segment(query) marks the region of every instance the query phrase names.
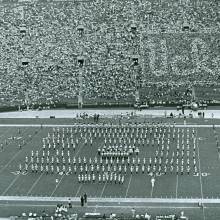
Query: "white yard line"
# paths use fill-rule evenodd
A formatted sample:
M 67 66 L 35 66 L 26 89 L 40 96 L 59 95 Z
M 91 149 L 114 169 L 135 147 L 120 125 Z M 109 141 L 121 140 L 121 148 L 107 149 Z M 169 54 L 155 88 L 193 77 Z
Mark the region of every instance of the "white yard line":
M 27 195 L 32 191 L 34 187 L 39 181 L 43 174 L 43 172 L 40 176 L 31 187 L 28 192 Z M 31 163 L 31 161 L 29 161 L 28 166 L 28 168 Z M 42 148 L 40 148 L 39 153 L 42 151 Z M 36 135 L 35 133 L 34 136 Z M 26 145 L 28 144 L 27 142 Z
M 150 194 L 151 198 L 153 197 L 153 193 L 154 187 L 151 187 L 151 196 Z
M 76 157 L 81 150 L 84 145 L 85 144 L 82 144 L 76 153 L 75 156 Z M 76 198 L 82 186 L 82 184 L 79 185 L 81 186 L 79 186 L 75 196 Z
M 84 147 L 84 144 L 81 144 L 80 148 L 78 150 L 75 155 L 75 157 L 79 154 L 80 150 Z
M 5 190 L 1 195 L 2 196 L 4 196 L 7 192 L 13 185 L 19 177 L 21 175 L 17 175 L 11 183 Z
M 102 197 L 106 186 L 107 185 L 107 181 L 106 181 L 101 192 L 100 197 Z
M 81 188 L 82 188 L 82 184 L 79 185 L 81 186 L 79 186 L 77 191 L 75 197 L 77 197 L 79 193 Z
M 0 173 L 6 169 L 9 165 L 22 151 L 20 149 L 9 161 L 5 166 L 0 169 Z M 26 144 L 25 142 L 25 145 L 29 144 L 29 142 L 33 139 L 29 140 Z M 31 137 L 33 138 L 36 134 L 35 134 Z M 30 164 L 29 162 L 28 166 Z
M 130 186 L 130 184 L 132 179 L 132 175 L 131 173 L 129 181 L 126 192 L 125 199 L 127 197 Z
M 201 202 L 203 206 L 203 197 L 204 199 L 203 188 L 202 179 L 201 170 L 200 155 L 199 146 L 198 131 L 197 129 L 196 134 L 197 148 L 198 158 L 199 172 L 200 183 L 201 195 Z M 202 211 L 203 209 L 203 219 L 206 220 L 205 216 L 205 212 L 203 207 Z
M 4 166 L 0 169 L 0 173 L 6 169 L 4 168 L 7 168 L 12 161 L 21 153 L 21 150 L 20 150 L 8 161 L 8 163 L 4 165 L 6 166 Z
M 10 189 L 8 188 L 11 188 L 15 182 L 16 182 L 20 175 L 17 175 L 13 180 L 11 183 L 6 189 L 3 193 L 2 196 Z M 13 158 L 0 170 L 0 174 L 15 158 L 16 156 L 17 158 L 17 155 L 22 151 L 20 150 L 13 156 L 15 157 L 11 157 Z M 28 163 L 28 167 L 30 165 L 31 161 Z M 29 140 L 29 142 L 24 145 L 26 145 L 30 142 Z M 41 148 L 40 152 L 42 150 Z
M 55 188 L 51 194 L 50 196 L 51 198 L 56 191 L 58 187 L 62 181 L 62 180 L 65 175 L 63 174 L 60 180 L 56 185 Z
M 42 173 L 33 184 L 27 193 L 27 197 L 28 196 L 36 185 L 39 181 L 43 175 L 43 173 Z
M 203 194 L 203 190 L 202 179 L 201 170 L 200 157 L 199 144 L 198 139 L 196 136 L 197 140 L 197 148 L 198 158 L 199 172 L 200 182 L 201 196 L 202 201 L 204 197 Z
M 178 197 L 178 176 L 177 174 L 176 181 L 176 193 L 175 194 L 177 199 Z
M 4 166 L 0 169 L 0 173 L 4 171 L 9 165 L 21 152 L 21 150 L 20 150 L 8 161 L 8 163 L 4 165 L 6 166 Z

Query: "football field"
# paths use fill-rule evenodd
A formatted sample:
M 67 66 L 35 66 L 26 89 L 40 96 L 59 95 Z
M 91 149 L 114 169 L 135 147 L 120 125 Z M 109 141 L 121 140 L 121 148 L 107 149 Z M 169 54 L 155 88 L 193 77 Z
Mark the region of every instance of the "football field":
M 35 202 L 42 199 L 49 201 L 72 198 L 74 201 L 78 201 L 78 197 L 87 192 L 88 197 L 98 202 L 107 202 L 117 203 L 121 199 L 122 203 L 127 201 L 131 202 L 135 198 L 143 203 L 161 205 L 167 204 L 171 207 L 180 204 L 184 207 L 187 203 L 189 207 L 194 206 L 199 202 L 203 202 L 208 207 L 215 203 L 218 208 L 220 193 L 220 161 L 216 141 L 220 132 L 220 128 L 213 129 L 212 125 L 205 126 L 202 124 L 194 125 L 175 125 L 175 132 L 171 125 L 168 159 L 167 172 L 164 171 L 164 166 L 162 166 L 162 170 L 158 173 L 158 160 L 155 170 L 151 167 L 147 173 L 150 157 L 154 163 L 155 155 L 162 153 L 160 152 L 161 142 L 157 145 L 156 143 L 152 144 L 149 130 L 143 143 L 136 143 L 139 147 L 139 154 L 130 156 L 135 159 L 133 172 L 128 168 L 127 172 L 123 173 L 125 181 L 121 184 L 104 180 L 98 181 L 98 171 L 94 182 L 90 181 L 79 181 L 79 167 L 76 172 L 72 172 L 45 172 L 32 172 L 29 165 L 28 172 L 24 172 L 24 166 L 26 155 L 29 159 L 28 164 L 30 165 L 31 153 L 38 151 L 40 156 L 43 151 L 43 144 L 42 139 L 53 133 L 57 128 L 61 134 L 64 127 L 64 133 L 71 128 L 74 134 L 73 139 L 78 139 L 78 144 L 74 151 L 70 148 L 70 158 L 84 158 L 94 160 L 95 157 L 99 158 L 98 152 L 98 148 L 103 147 L 105 138 L 101 135 L 93 138 L 93 144 L 85 143 L 86 135 L 94 128 L 99 127 L 97 134 L 102 133 L 102 128 L 105 132 L 105 125 L 59 125 L 30 126 L 31 124 L 17 127 L 8 125 L 1 125 L 0 130 L 0 143 L 2 143 L 0 151 L 0 195 L 1 201 L 19 200 L 28 201 L 31 197 Z M 186 142 L 188 133 L 189 141 L 194 141 L 191 137 L 193 131 L 195 142 L 195 160 L 197 171 L 196 173 L 194 169 L 194 164 L 192 160 L 193 150 L 193 144 L 189 142 L 190 173 L 186 172 L 186 149 L 183 157 L 183 173 L 180 168 L 177 173 L 174 165 L 174 170 L 170 172 L 170 162 L 172 159 L 172 153 L 176 155 L 178 138 L 181 146 L 182 139 Z M 124 127 L 130 138 L 133 129 L 127 130 L 126 129 L 132 125 L 116 125 L 116 135 L 120 130 L 120 126 Z M 209 213 L 208 208 L 203 210 L 203 218 Z M 141 168 L 145 157 L 146 164 L 144 172 Z M 140 165 L 138 171 L 136 171 L 137 160 L 140 160 Z M 49 152 L 55 156 L 55 151 L 52 147 Z M 107 134 L 112 132 L 114 134 L 114 128 L 107 130 Z M 155 183 L 152 187 L 152 178 L 153 174 L 155 178 Z M 22 164 L 22 172 L 19 171 L 19 164 Z M 107 164 L 106 159 L 103 159 L 103 164 Z M 162 161 L 162 165 L 166 163 L 164 158 Z M 164 138 L 166 148 L 166 135 Z M 134 136 L 137 132 L 135 127 Z M 169 133 L 167 127 L 165 131 Z M 149 144 L 145 141 L 149 139 Z M 66 153 L 64 148 L 64 158 Z M 119 139 L 115 138 L 117 143 Z M 211 207 L 215 210 L 219 210 L 218 209 Z M 78 126 L 78 130 L 74 131 Z

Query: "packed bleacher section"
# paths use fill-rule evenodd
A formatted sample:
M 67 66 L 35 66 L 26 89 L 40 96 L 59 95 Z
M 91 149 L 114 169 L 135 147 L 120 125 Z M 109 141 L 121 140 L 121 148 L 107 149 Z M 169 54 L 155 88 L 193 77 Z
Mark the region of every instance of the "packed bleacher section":
M 127 0 L 123 1 L 107 0 L 97 0 L 82 2 L 42 1 L 38 0 L 33 3 L 2 1 L 0 5 L 1 30 L 0 35 L 1 39 L 0 80 L 0 105 L 39 105 L 45 103 L 52 106 L 61 103 L 77 103 L 78 95 L 82 94 L 84 103 L 134 103 L 137 90 L 145 91 L 146 95 L 142 95 L 144 101 L 149 100 L 157 104 L 171 100 L 176 101 L 189 98 L 184 96 L 185 92 L 181 88 L 189 88 L 196 85 L 200 85 L 207 88 L 214 84 L 218 87 L 219 81 L 219 49 L 220 45 L 219 38 L 220 22 L 218 14 L 219 1 L 215 0 L 194 1 L 182 0 L 148 0 Z M 201 100 L 205 99 L 202 95 Z

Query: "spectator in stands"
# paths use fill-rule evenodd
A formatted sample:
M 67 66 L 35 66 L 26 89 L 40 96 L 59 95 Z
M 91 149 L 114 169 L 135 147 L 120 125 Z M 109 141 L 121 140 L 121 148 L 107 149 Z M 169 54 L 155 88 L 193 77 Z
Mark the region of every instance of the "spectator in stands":
M 220 30 L 220 23 L 218 17 L 218 1 L 187 1 L 188 3 L 177 3 L 173 5 L 170 1 L 136 2 L 136 7 L 132 6 L 132 2 L 126 0 L 122 2 L 110 2 L 106 1 L 98 2 L 82 3 L 80 11 L 73 2 L 58 2 L 51 4 L 47 2 L 39 2 L 11 7 L 9 3 L 1 7 L 0 17 L 2 22 L 0 36 L 2 44 L 1 50 L 0 103 L 7 106 L 29 106 L 35 108 L 43 105 L 52 107 L 60 103 L 77 102 L 78 95 L 82 92 L 85 103 L 125 102 L 134 103 L 137 88 L 151 89 L 143 98 L 148 100 L 153 104 L 160 104 L 172 102 L 185 103 L 190 99 L 190 94 L 186 90 L 196 84 L 208 88 L 219 84 L 219 57 L 217 37 L 209 35 Z M 141 69 L 134 67 L 131 56 L 138 53 L 143 59 L 143 63 L 136 60 L 135 64 Z M 85 62 L 79 67 L 77 60 L 77 56 L 85 55 Z M 172 45 L 172 49 L 168 52 L 173 55 L 167 62 L 167 44 Z M 204 101 L 212 101 L 209 95 L 203 92 Z M 163 32 L 168 32 L 171 37 L 164 40 Z M 187 33 L 194 32 L 199 34 L 196 39 Z M 156 36 L 151 35 L 150 41 L 147 32 L 155 32 Z M 161 58 L 161 62 L 157 60 L 155 49 Z M 156 48 L 159 39 L 161 51 Z M 132 7 L 135 16 L 130 16 Z M 182 34 L 176 35 L 176 31 Z M 212 65 L 214 69 L 210 71 Z

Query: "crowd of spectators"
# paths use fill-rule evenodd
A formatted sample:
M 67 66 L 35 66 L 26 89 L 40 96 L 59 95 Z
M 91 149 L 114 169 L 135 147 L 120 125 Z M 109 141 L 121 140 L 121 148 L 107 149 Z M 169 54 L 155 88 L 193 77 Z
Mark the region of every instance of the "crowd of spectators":
M 145 220 L 169 219 L 174 220 L 188 220 L 189 218 L 185 215 L 184 211 L 174 214 L 166 214 L 150 215 L 148 212 L 142 213 L 138 211 L 137 212 L 135 208 L 131 208 L 131 214 L 129 213 L 117 214 L 113 213 L 107 214 L 106 213 L 102 214 L 98 212 L 86 212 L 86 213 L 81 210 L 79 213 L 80 215 L 76 214 L 72 214 L 77 212 L 76 211 L 72 209 L 72 206 L 70 202 L 69 206 L 65 206 L 64 204 L 57 204 L 54 214 L 48 214 L 44 209 L 42 213 L 24 213 L 19 217 L 14 216 L 14 219 L 20 220 L 18 219 L 26 220 L 24 219 L 33 220 L 44 220 L 49 219 L 51 220 L 56 219 L 71 220 L 75 220 L 79 219 L 83 220 L 87 219 L 112 220 L 120 220 L 122 219 L 127 220 L 131 219 L 140 220 L 140 219 Z M 111 212 L 111 209 L 106 212 Z
M 182 93 L 178 88 L 183 87 L 187 88 L 202 82 L 209 83 L 219 83 L 219 39 L 220 22 L 218 14 L 219 1 L 215 0 L 194 1 L 182 0 L 132 0 L 117 1 L 113 0 L 97 0 L 81 2 L 43 1 L 39 0 L 32 3 L 26 3 L 0 4 L 0 36 L 1 40 L 0 55 L 0 104 L 13 105 L 28 104 L 32 105 L 45 103 L 50 104 L 65 102 L 76 102 L 79 95 L 83 96 L 84 102 L 94 102 L 98 100 L 110 102 L 134 102 L 136 91 L 141 88 L 150 88 L 150 92 L 146 97 L 153 102 L 166 102 L 168 97 L 172 99 L 173 95 L 167 95 L 170 91 L 175 94 L 175 99 L 182 99 Z

